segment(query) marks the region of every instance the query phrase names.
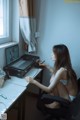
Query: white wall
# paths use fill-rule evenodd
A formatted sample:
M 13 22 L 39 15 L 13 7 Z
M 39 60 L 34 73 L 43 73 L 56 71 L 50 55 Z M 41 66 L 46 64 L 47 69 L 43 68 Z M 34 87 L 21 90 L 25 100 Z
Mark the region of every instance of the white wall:
M 46 60 L 46 63 L 52 65 L 54 65 L 53 64 L 50 57 L 51 57 L 52 47 L 53 46 L 56 44 L 58 44 L 62 43 L 68 46 L 70 52 L 72 64 L 76 72 L 78 77 L 80 77 L 80 45 L 80 3 L 64 3 L 64 0 L 41 0 L 40 17 L 39 25 L 40 37 L 38 41 L 39 46 L 38 53 L 42 59 Z M 47 78 L 48 77 L 44 78 L 47 79 Z

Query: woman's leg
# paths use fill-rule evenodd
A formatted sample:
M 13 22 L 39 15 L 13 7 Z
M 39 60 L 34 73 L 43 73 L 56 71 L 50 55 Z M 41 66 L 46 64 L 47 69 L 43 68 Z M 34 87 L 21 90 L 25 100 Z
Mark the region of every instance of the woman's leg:
M 55 108 L 59 108 L 60 106 L 61 105 L 57 102 L 52 102 L 54 103 L 46 104 L 45 105 L 45 106 L 52 109 Z M 59 96 L 59 94 L 58 89 L 56 84 L 56 88 L 55 86 L 54 90 L 51 95 L 55 96 Z
M 54 96 L 60 96 L 61 97 L 69 100 L 69 97 L 68 92 L 65 86 L 61 83 L 60 83 L 58 84 L 57 85 L 55 90 L 54 88 L 53 95 Z M 46 107 L 51 108 L 59 108 L 60 106 L 61 105 L 57 102 L 54 102 L 50 104 L 45 104 Z

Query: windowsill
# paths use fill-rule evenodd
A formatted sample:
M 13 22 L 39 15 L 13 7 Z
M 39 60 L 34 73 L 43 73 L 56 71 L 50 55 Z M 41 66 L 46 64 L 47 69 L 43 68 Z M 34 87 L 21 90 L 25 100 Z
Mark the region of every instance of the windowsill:
M 14 45 L 18 44 L 18 42 L 7 42 L 9 43 L 0 44 L 0 49 L 3 48 L 4 48 Z
M 6 36 L 2 35 L 2 37 L 0 34 L 0 39 L 8 38 L 8 36 Z

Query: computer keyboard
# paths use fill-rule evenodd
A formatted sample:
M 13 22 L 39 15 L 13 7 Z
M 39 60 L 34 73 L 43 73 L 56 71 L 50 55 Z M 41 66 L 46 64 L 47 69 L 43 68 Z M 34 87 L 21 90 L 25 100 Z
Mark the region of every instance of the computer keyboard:
M 24 69 L 30 65 L 32 61 L 29 61 L 21 60 L 17 62 L 12 65 L 12 67 L 13 67 L 20 69 Z

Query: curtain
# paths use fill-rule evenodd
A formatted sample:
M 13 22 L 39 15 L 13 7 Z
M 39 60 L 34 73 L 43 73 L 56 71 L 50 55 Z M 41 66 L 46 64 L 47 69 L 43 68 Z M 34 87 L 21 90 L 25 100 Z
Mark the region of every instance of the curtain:
M 33 1 L 35 0 L 19 0 L 19 4 L 20 14 L 20 28 L 23 39 L 24 40 L 27 45 L 28 43 L 28 51 L 30 52 L 38 50 L 37 49 L 37 42 L 35 37 L 36 27 L 36 21 L 34 11 L 34 2 Z

